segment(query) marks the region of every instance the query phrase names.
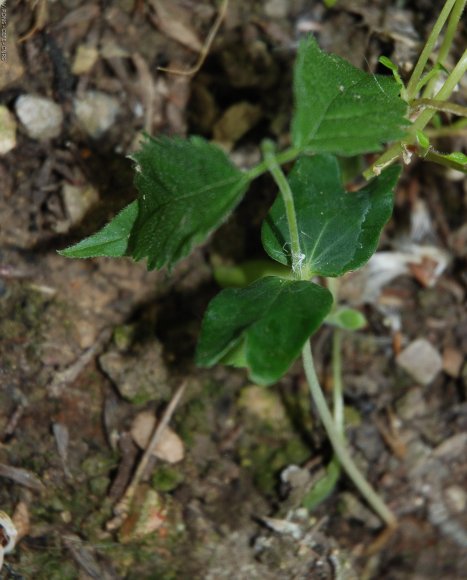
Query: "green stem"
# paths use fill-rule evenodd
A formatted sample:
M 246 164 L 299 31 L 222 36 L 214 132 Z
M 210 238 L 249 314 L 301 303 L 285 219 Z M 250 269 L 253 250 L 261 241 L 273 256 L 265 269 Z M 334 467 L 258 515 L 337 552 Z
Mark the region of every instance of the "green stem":
M 296 159 L 300 152 L 299 150 L 293 147 L 291 147 L 283 151 L 275 154 L 276 161 L 280 165 L 293 161 Z M 255 179 L 270 170 L 267 163 L 264 159 L 263 161 L 253 167 L 246 172 L 246 177 L 250 180 Z
M 451 47 L 458 27 L 459 22 L 466 4 L 467 0 L 457 0 L 451 13 L 449 19 L 443 41 L 438 53 L 435 65 L 440 65 L 444 66 L 446 58 L 449 53 Z M 433 93 L 440 70 L 437 70 L 426 87 L 423 93 L 423 97 L 430 97 Z
M 342 370 L 341 345 L 342 343 L 342 333 L 340 329 L 336 328 L 333 333 L 332 358 L 333 386 L 333 405 L 334 423 L 340 436 L 344 439 L 345 428 L 344 419 L 344 402 L 343 393 Z
M 447 0 L 437 20 L 417 62 L 407 86 L 407 94 L 410 101 L 415 95 L 417 86 L 422 75 L 427 62 L 435 47 L 437 41 L 453 7 L 457 0 Z
M 362 175 L 367 179 L 379 174 L 386 167 L 396 161 L 403 151 L 405 145 L 413 144 L 416 140 L 416 132 L 422 131 L 436 113 L 435 109 L 424 109 L 410 128 L 410 135 L 401 142 L 395 143 L 368 168 Z M 467 50 L 466 50 L 438 92 L 432 99 L 436 101 L 442 101 L 448 99 L 467 70 Z
M 302 352 L 304 367 L 311 394 L 318 411 L 320 417 L 337 456 L 343 468 L 349 477 L 368 503 L 385 523 L 390 527 L 395 527 L 397 521 L 394 515 L 375 491 L 358 469 L 334 423 L 332 416 L 318 381 L 315 370 L 309 341 L 307 341 Z
M 292 270 L 296 276 L 301 276 L 301 265 L 302 259 L 297 221 L 293 196 L 290 186 L 279 164 L 278 159 L 275 154 L 274 142 L 266 140 L 262 144 L 264 158 L 267 168 L 272 175 L 278 187 L 284 203 L 291 243 L 292 265 Z

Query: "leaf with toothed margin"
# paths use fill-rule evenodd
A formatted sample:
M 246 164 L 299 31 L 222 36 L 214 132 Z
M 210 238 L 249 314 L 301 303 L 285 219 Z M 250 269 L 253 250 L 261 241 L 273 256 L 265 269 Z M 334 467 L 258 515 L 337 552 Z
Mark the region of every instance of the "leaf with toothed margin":
M 135 260 L 147 258 L 148 269 L 167 267 L 171 268 L 180 260 L 189 254 L 195 245 L 202 243 L 208 235 L 222 224 L 242 198 L 249 184 L 249 178 L 232 164 L 224 152 L 218 147 L 199 137 L 192 137 L 188 139 L 160 137 L 152 138 L 147 136 L 140 151 L 131 156 L 136 163 L 135 184 L 139 192 L 138 203 L 138 214 L 129 241 L 129 252 Z
M 392 77 L 370 74 L 358 69 L 342 58 L 321 51 L 314 37 L 310 36 L 300 42 L 294 73 L 295 112 L 292 123 L 292 135 L 293 145 L 300 150 L 306 149 L 315 153 L 331 153 L 346 156 L 381 150 L 383 143 L 402 138 L 407 131 L 403 128 L 411 123 L 405 118 L 408 108 L 407 103 L 399 97 L 400 87 Z
M 135 200 L 125 208 L 98 232 L 82 240 L 76 244 L 58 252 L 61 255 L 70 258 L 116 257 L 121 257 L 127 255 L 127 251 L 129 236 L 137 216 L 138 208 L 137 203 Z

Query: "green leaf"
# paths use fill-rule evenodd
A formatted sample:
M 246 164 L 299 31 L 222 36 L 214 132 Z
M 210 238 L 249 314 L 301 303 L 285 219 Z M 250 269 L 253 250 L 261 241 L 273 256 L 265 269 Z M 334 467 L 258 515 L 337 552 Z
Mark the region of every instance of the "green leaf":
M 314 38 L 310 36 L 300 43 L 294 74 L 295 112 L 292 124 L 292 138 L 294 146 L 301 150 L 306 149 L 316 153 L 328 152 L 346 156 L 373 151 L 380 151 L 382 143 L 401 138 L 405 133 L 404 127 L 410 123 L 405 117 L 407 110 L 407 103 L 398 96 L 401 87 L 390 77 L 370 74 L 360 70 L 338 56 L 322 52 Z
M 104 227 L 98 232 L 72 246 L 58 252 L 60 255 L 71 258 L 89 258 L 102 256 L 111 257 L 121 257 L 127 255 L 128 240 L 138 212 L 138 206 L 136 200 L 125 208 Z
M 429 149 L 430 147 L 430 142 L 428 136 L 422 131 L 416 131 L 416 138 L 418 143 L 422 149 Z
M 393 193 L 400 171 L 400 167 L 394 166 L 388 168 L 357 192 L 346 192 L 342 186 L 339 165 L 334 157 L 327 155 L 299 158 L 289 176 L 289 182 L 294 198 L 301 249 L 303 256 L 302 271 L 304 276 L 314 274 L 333 277 L 339 276 L 348 271 L 356 269 L 366 263 L 376 249 L 381 231 L 391 215 L 393 204 Z M 271 257 L 281 263 L 291 266 L 290 239 L 283 199 L 278 196 L 263 225 L 262 232 L 263 246 Z
M 313 486 L 304 497 L 302 501 L 303 506 L 310 511 L 313 510 L 330 496 L 334 490 L 340 478 L 341 472 L 341 467 L 337 457 L 335 455 L 326 468 L 325 473 Z
M 462 166 L 466 166 L 467 164 L 467 155 L 461 152 L 454 152 L 447 154 L 443 155 L 444 158 L 452 161 Z
M 213 272 L 214 278 L 218 285 L 224 288 L 231 287 L 243 287 L 247 286 L 259 278 L 267 276 L 280 276 L 285 278 L 294 277 L 289 268 L 268 259 L 260 260 L 249 260 L 234 266 L 221 265 L 214 267 Z
M 197 350 L 197 363 L 201 366 L 212 366 L 227 359 L 233 362 L 244 361 L 249 370 L 250 378 L 259 384 L 267 385 L 275 382 L 284 374 L 299 355 L 305 342 L 319 326 L 332 306 L 332 295 L 328 290 L 311 282 L 291 280 L 277 277 L 265 277 L 242 289 L 225 289 L 210 302 L 204 318 Z
M 137 165 L 135 183 L 140 193 L 138 200 L 139 211 L 130 239 L 129 247 L 131 255 L 137 260 L 147 257 L 148 269 L 171 267 L 190 252 L 195 245 L 203 242 L 210 233 L 224 222 L 242 197 L 249 183 L 248 178 L 232 164 L 221 149 L 199 137 L 187 139 L 160 137 L 156 139 L 147 137 L 141 150 L 132 156 Z
M 367 321 L 364 315 L 359 311 L 353 308 L 343 307 L 330 313 L 325 319 L 325 323 L 347 330 L 353 331 L 363 328 L 367 325 Z

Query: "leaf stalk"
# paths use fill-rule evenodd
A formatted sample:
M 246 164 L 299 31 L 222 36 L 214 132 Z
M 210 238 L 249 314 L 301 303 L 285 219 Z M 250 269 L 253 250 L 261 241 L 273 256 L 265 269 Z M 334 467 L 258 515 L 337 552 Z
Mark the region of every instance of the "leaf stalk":
M 361 473 L 353 460 L 339 431 L 335 424 L 327 403 L 320 386 L 316 373 L 309 341 L 307 341 L 302 351 L 304 367 L 311 395 L 330 441 L 341 465 L 351 480 L 369 504 L 382 520 L 391 528 L 396 527 L 397 521 L 395 516 Z

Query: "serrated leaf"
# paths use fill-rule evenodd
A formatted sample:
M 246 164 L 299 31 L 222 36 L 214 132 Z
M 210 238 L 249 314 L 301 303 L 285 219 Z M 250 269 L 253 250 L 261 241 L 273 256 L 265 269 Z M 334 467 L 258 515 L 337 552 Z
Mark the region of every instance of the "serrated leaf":
M 188 139 L 160 137 L 156 139 L 147 137 L 141 150 L 131 157 L 137 162 L 135 184 L 139 192 L 138 204 L 139 208 L 138 216 L 130 238 L 129 248 L 132 256 L 137 260 L 147 257 L 148 269 L 171 267 L 190 252 L 194 246 L 204 241 L 211 232 L 222 224 L 241 199 L 248 185 L 248 180 L 243 173 L 234 166 L 220 148 L 198 137 Z
M 334 157 L 327 155 L 300 158 L 296 163 L 288 178 L 294 199 L 301 250 L 304 256 L 301 266 L 304 275 L 318 275 L 335 277 L 361 266 L 369 259 L 376 249 L 381 231 L 391 215 L 393 204 L 393 189 L 396 184 L 401 168 L 397 166 L 389 167 L 360 190 L 356 192 L 346 192 L 342 185 L 339 165 Z M 263 224 L 262 233 L 263 246 L 271 257 L 281 263 L 291 265 L 290 238 L 283 200 L 279 195 Z
M 267 385 L 275 382 L 284 374 L 299 355 L 304 343 L 319 326 L 332 306 L 332 295 L 328 290 L 311 282 L 292 280 L 276 277 L 265 277 L 242 289 L 225 289 L 210 302 L 204 318 L 197 350 L 197 364 L 209 367 L 228 358 L 238 363 L 240 352 L 248 368 L 251 379 L 259 384 Z
M 322 52 L 314 38 L 310 36 L 300 43 L 294 74 L 295 112 L 292 124 L 292 138 L 294 146 L 300 150 L 306 149 L 316 153 L 327 152 L 342 155 L 351 155 L 380 150 L 382 143 L 401 138 L 405 133 L 403 128 L 410 123 L 405 117 L 408 104 L 399 97 L 400 86 L 390 77 L 365 73 L 338 56 Z
M 71 258 L 89 258 L 105 256 L 106 257 L 121 257 L 127 255 L 127 250 L 129 237 L 138 213 L 138 206 L 135 200 L 125 208 L 98 232 L 82 240 L 76 244 L 58 252 L 60 255 Z

